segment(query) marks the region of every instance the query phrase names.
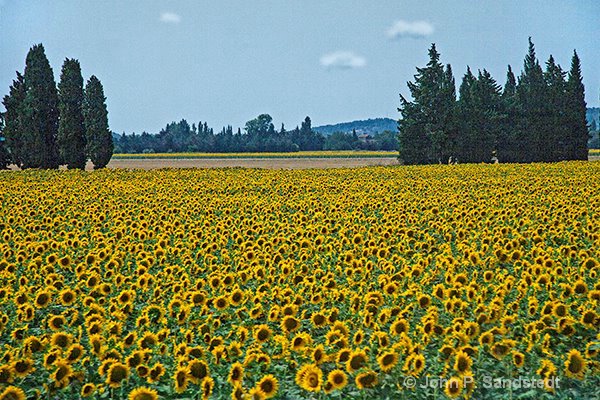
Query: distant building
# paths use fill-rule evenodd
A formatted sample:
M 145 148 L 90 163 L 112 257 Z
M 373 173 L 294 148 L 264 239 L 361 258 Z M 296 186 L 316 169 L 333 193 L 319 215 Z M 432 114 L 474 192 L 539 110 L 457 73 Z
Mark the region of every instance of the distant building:
M 359 140 L 364 143 L 373 143 L 374 141 L 374 137 L 369 134 L 361 134 L 357 136 Z

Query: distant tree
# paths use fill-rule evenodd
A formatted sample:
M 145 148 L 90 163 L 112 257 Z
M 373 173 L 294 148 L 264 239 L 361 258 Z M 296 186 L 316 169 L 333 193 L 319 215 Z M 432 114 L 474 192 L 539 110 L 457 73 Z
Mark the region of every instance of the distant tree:
M 409 101 L 401 95 L 401 106 L 399 110 L 401 117 L 399 121 L 399 135 L 400 159 L 406 164 L 435 163 L 446 162 L 451 148 L 455 126 L 452 120 L 455 112 L 455 91 L 451 68 L 444 68 L 439 59 L 440 55 L 436 49 L 433 43 L 429 51 L 430 60 L 425 68 L 417 68 L 414 82 L 407 82 L 413 101 Z
M 546 110 L 546 86 L 542 69 L 536 57 L 534 44 L 529 37 L 529 49 L 524 62 L 524 69 L 519 79 L 517 90 L 517 94 L 519 102 L 519 107 L 522 112 L 520 126 L 524 131 L 521 137 L 523 143 L 519 143 L 523 151 L 518 158 L 518 162 L 544 161 L 544 154 L 547 125 L 549 122 Z
M 566 114 L 566 90 L 565 73 L 559 65 L 555 63 L 553 56 L 551 55 L 546 63 L 546 70 L 544 73 L 544 77 L 546 84 L 546 100 L 545 102 L 548 115 L 547 131 L 545 136 L 544 161 L 556 161 L 568 159 L 567 149 L 569 132 L 567 127 Z
M 95 169 L 104 168 L 108 163 L 112 156 L 114 147 L 112 139 L 112 134 L 108 127 L 108 114 L 105 102 L 106 100 L 101 82 L 98 78 L 92 75 L 86 84 L 83 105 L 84 124 L 86 129 L 86 153 L 93 164 Z
M 587 144 L 589 137 L 586 116 L 586 112 L 585 91 L 582 78 L 580 60 L 576 51 L 574 51 L 571 62 L 571 67 L 568 75 L 566 93 L 566 115 L 565 119 L 567 128 L 571 134 L 568 140 L 568 159 L 575 160 L 588 160 L 588 154 Z
M 59 115 L 58 106 L 58 96 L 53 73 L 47 58 L 42 43 L 32 47 L 27 54 L 24 76 L 24 82 L 26 93 L 22 108 L 22 133 L 20 143 L 22 159 L 22 168 L 35 168 L 54 169 L 59 167 L 59 158 L 56 140 L 57 139 Z
M 497 157 L 500 162 L 517 162 L 522 158 L 520 155 L 524 150 L 519 146 L 524 142 L 523 137 L 524 133 L 519 124 L 521 123 L 520 110 L 516 90 L 517 86 L 515 76 L 509 64 L 507 72 L 506 82 L 501 95 L 502 105 L 505 116 L 502 121 L 502 128 L 497 145 Z
M 478 132 L 476 130 L 476 106 L 473 94 L 474 86 L 476 79 L 468 65 L 467 70 L 462 80 L 459 90 L 459 97 L 457 110 L 458 118 L 458 123 L 460 134 L 457 140 L 457 148 L 455 154 L 456 159 L 461 162 L 471 162 L 476 146 Z
M 84 169 L 86 164 L 85 141 L 85 131 L 82 108 L 84 94 L 83 89 L 83 80 L 79 61 L 72 59 L 66 59 L 63 65 L 61 75 L 61 79 L 58 86 L 59 94 L 59 110 L 60 114 L 58 134 L 58 146 L 61 164 L 66 164 L 69 169 L 77 168 Z
M 396 133 L 388 130 L 382 132 L 375 135 L 374 139 L 377 144 L 377 150 L 394 151 L 398 151 L 398 139 Z
M 13 82 L 9 90 L 9 94 L 3 97 L 3 102 L 6 112 L 3 114 L 4 124 L 3 134 L 5 139 L 5 145 L 6 149 L 10 155 L 11 161 L 19 167 L 22 167 L 26 159 L 26 155 L 22 144 L 25 136 L 24 127 L 24 115 L 23 108 L 26 92 L 23 75 L 17 72 L 17 77 Z

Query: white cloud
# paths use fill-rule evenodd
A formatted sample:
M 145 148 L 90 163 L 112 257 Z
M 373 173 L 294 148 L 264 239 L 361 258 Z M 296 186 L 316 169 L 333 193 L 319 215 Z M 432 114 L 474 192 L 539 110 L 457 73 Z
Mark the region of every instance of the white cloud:
M 176 24 L 180 23 L 182 19 L 180 15 L 172 12 L 162 12 L 160 16 L 160 21 L 166 23 Z
M 364 67 L 366 64 L 366 60 L 364 57 L 356 55 L 354 52 L 348 51 L 334 51 L 336 52 L 329 53 L 322 56 L 320 60 L 321 65 L 329 69 L 354 69 Z
M 413 21 L 397 20 L 387 31 L 387 36 L 392 39 L 407 37 L 412 38 L 423 38 L 429 36 L 434 33 L 434 28 L 432 24 L 426 21 Z

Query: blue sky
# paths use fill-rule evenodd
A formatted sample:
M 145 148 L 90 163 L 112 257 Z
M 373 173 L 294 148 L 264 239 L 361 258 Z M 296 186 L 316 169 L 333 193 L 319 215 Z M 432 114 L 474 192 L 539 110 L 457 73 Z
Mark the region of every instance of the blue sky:
M 283 122 L 291 129 L 308 114 L 316 125 L 379 117 L 397 118 L 398 93 L 407 94 L 406 82 L 412 79 L 416 67 L 427 63 L 427 48 L 435 41 L 444 63 L 451 63 L 458 85 L 468 64 L 474 70 L 486 67 L 500 83 L 504 85 L 507 63 L 520 72 L 527 47 L 527 38 L 532 35 L 540 61 L 545 62 L 551 53 L 566 70 L 574 48 L 582 59 L 588 106 L 599 106 L 600 89 L 600 2 L 593 0 L 487 1 L 293 0 L 229 0 L 219 1 L 117 0 L 0 0 L 0 97 L 6 94 L 17 70 L 22 71 L 27 50 L 35 43 L 43 43 L 57 79 L 65 56 L 80 59 L 85 79 L 94 73 L 104 83 L 111 129 L 120 132 L 156 132 L 171 121 L 185 118 L 190 122 L 205 121 L 218 130 L 227 123 L 237 127 L 261 113 L 271 113 L 277 126 Z

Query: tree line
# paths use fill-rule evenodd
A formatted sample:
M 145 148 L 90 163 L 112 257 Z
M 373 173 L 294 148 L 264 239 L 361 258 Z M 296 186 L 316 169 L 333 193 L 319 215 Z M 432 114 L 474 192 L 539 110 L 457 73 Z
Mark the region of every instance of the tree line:
M 80 64 L 76 59 L 65 59 L 61 70 L 60 81 L 56 86 L 53 72 L 42 44 L 32 46 L 27 55 L 23 75 L 19 71 L 3 101 L 6 111 L 0 115 L 0 168 L 5 168 L 12 163 L 23 169 L 34 168 L 55 169 L 64 164 L 70 169 L 84 169 L 88 158 L 93 164 L 95 169 L 102 168 L 108 164 L 113 152 L 112 134 L 108 127 L 108 118 L 103 87 L 99 79 L 92 75 L 88 80 L 84 88 Z
M 493 161 L 522 163 L 573 160 L 587 160 L 588 154 L 587 143 L 589 138 L 580 61 L 574 50 L 568 74 L 550 55 L 544 71 L 536 57 L 534 45 L 530 37 L 528 53 L 525 57 L 523 69 L 517 80 L 509 64 L 505 84 L 502 88 L 487 70 L 478 71 L 477 76 L 467 67 L 457 94 L 451 64 L 443 65 L 434 43 L 429 50 L 429 63 L 424 67 L 418 68 L 413 82 L 408 82 L 412 102 L 401 95 L 399 130 L 399 158 L 406 164 L 426 164 L 451 162 L 476 163 Z
M 397 144 L 396 133 L 386 132 L 375 135 L 370 140 L 361 140 L 356 132 L 350 133 L 337 132 L 327 136 L 313 130 L 311 119 L 307 116 L 300 125 L 291 130 L 287 130 L 283 123 L 280 129 L 275 129 L 272 118 L 269 114 L 263 114 L 247 122 L 243 131 L 239 127 L 235 132 L 231 126 L 224 127 L 217 133 L 204 122 L 190 124 L 184 119 L 178 122 L 170 123 L 156 135 L 145 132 L 139 135 L 134 133 L 129 135 L 124 133 L 115 137 L 115 153 L 153 153 L 202 152 L 219 153 L 242 152 L 284 152 L 334 150 L 397 150 Z

